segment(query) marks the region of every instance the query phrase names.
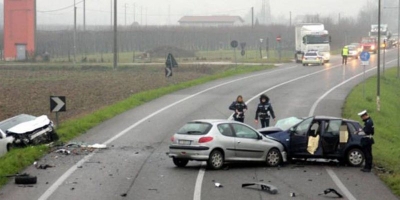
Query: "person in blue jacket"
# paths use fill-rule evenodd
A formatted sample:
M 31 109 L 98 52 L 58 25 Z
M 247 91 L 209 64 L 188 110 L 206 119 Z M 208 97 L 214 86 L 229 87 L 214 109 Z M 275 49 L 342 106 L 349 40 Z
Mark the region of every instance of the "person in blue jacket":
M 270 126 L 269 125 L 270 121 L 270 117 L 272 117 L 275 121 L 275 114 L 272 106 L 270 102 L 268 101 L 270 100 L 269 97 L 264 94 L 263 93 L 260 97 L 260 103 L 258 104 L 255 116 L 255 121 L 256 125 L 258 123 L 258 119 L 260 119 L 261 125 L 262 128 Z
M 244 122 L 245 115 L 244 114 L 247 110 L 247 105 L 244 103 L 243 98 L 240 94 L 234 102 L 232 102 L 232 103 L 229 107 L 230 110 L 234 111 L 233 117 L 235 121 Z

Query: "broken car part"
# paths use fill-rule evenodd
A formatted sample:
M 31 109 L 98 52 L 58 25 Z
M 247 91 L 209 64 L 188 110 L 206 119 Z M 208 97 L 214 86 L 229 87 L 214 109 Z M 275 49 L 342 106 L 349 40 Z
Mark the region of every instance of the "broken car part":
M 268 184 L 259 182 L 257 183 L 244 183 L 242 184 L 242 188 L 245 187 L 252 186 L 257 185 L 255 186 L 260 186 L 261 188 L 261 190 L 266 191 L 272 194 L 277 194 L 278 192 L 277 188 L 275 186 Z

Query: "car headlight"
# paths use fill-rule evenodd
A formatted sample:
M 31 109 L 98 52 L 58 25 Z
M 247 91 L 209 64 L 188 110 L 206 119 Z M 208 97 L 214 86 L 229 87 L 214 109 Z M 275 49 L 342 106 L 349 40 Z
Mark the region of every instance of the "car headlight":
M 330 53 L 326 53 L 324 56 L 328 59 L 330 58 Z
M 374 50 L 375 48 L 374 44 L 373 46 L 372 44 L 371 49 Z

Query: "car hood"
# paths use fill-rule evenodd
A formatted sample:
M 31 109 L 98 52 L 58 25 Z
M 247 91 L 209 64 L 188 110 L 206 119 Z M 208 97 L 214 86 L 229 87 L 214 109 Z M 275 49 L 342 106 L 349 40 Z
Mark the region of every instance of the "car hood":
M 266 137 L 273 138 L 284 146 L 287 151 L 289 148 L 290 138 L 290 134 L 286 131 L 275 132 L 277 131 L 269 133 L 265 132 L 262 134 L 266 136 Z
M 43 115 L 38 117 L 33 120 L 21 123 L 7 130 L 7 132 L 17 133 L 18 134 L 22 134 L 33 131 L 40 128 L 44 127 L 50 124 L 51 122 L 47 116 L 45 115 Z

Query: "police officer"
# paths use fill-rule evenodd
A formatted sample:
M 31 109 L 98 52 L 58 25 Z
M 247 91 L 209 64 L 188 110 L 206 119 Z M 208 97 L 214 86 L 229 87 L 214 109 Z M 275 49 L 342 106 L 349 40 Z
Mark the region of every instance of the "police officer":
M 344 46 L 344 48 L 342 50 L 342 65 L 347 65 L 347 58 L 349 54 L 349 51 L 348 46 Z
M 258 122 L 258 118 L 260 118 L 261 126 L 262 128 L 270 126 L 269 125 L 270 119 L 270 115 L 275 121 L 275 115 L 271 104 L 269 101 L 269 97 L 263 94 L 260 97 L 260 103 L 258 104 L 255 116 L 255 121 L 256 125 Z
M 365 134 L 365 136 L 361 139 L 361 143 L 365 157 L 365 165 L 363 169 L 361 169 L 361 171 L 366 172 L 371 172 L 373 156 L 372 155 L 372 146 L 374 143 L 373 134 L 374 136 L 374 126 L 373 122 L 371 118 L 368 114 L 366 110 L 363 111 L 358 113 L 358 114 L 362 119 L 364 122 L 364 126 L 362 130 Z
M 244 116 L 245 118 L 244 112 L 247 111 L 247 105 L 244 103 L 243 98 L 240 94 L 234 102 L 232 102 L 232 103 L 229 107 L 230 110 L 234 111 L 233 117 L 235 121 L 244 122 Z

